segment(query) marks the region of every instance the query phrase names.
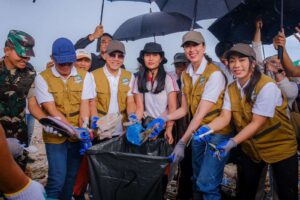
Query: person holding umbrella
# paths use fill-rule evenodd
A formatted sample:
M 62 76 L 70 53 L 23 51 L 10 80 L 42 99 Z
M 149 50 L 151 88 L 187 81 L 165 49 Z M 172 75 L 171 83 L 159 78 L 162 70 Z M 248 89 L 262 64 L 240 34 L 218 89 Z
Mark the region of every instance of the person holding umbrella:
M 229 66 L 231 71 L 236 78 L 236 81 L 229 85 L 225 95 L 224 101 L 221 114 L 211 122 L 199 129 L 192 138 L 197 139 L 203 131 L 212 131 L 216 133 L 231 122 L 235 125 L 238 134 L 228 140 L 218 143 L 215 149 L 214 156 L 222 157 L 227 156 L 230 150 L 241 143 L 242 155 L 238 167 L 238 199 L 255 199 L 258 184 L 262 170 L 266 164 L 270 164 L 273 171 L 273 176 L 277 186 L 277 192 L 280 199 L 297 199 L 298 170 L 297 147 L 295 132 L 289 120 L 287 112 L 287 100 L 273 80 L 260 72 L 256 62 L 256 55 L 252 48 L 245 44 L 236 44 L 225 54 L 229 62 Z
M 77 41 L 75 45 L 75 49 L 83 49 L 94 41 L 100 38 L 100 46 L 96 49 L 101 51 L 100 52 L 99 56 L 93 53 L 91 54 L 92 58 L 92 62 L 91 67 L 89 70 L 89 72 L 90 72 L 99 68 L 103 67 L 105 64 L 105 59 L 104 55 L 106 51 L 106 49 L 108 45 L 112 39 L 112 37 L 110 34 L 106 33 L 104 33 L 104 30 L 102 25 L 98 25 L 97 27 L 96 25 L 95 31 L 91 34 Z

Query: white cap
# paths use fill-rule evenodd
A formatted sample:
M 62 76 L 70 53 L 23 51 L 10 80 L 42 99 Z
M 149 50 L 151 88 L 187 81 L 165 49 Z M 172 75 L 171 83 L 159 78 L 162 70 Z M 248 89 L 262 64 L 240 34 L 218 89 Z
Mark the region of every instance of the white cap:
M 83 49 L 77 49 L 76 52 L 76 59 L 87 58 L 91 60 L 91 52 L 90 54 L 87 50 Z

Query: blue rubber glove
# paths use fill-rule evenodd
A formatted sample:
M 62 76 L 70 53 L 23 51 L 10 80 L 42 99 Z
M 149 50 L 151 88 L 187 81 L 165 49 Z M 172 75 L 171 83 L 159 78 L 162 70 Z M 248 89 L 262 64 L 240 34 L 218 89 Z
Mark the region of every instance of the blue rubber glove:
M 130 113 L 128 116 L 128 121 L 132 123 L 141 123 L 139 119 L 138 118 L 135 113 Z
M 137 123 L 133 124 L 127 127 L 126 132 L 126 137 L 129 142 L 135 145 L 140 146 L 141 146 L 144 138 L 143 138 L 141 133 L 145 130 L 144 129 L 143 127 L 140 123 Z
M 80 151 L 80 155 L 84 155 L 84 154 L 92 145 L 93 136 L 92 135 L 87 128 L 76 128 L 76 130 L 78 133 L 78 139 L 80 139 L 81 147 Z
M 155 127 L 154 130 L 150 133 L 149 137 L 150 139 L 155 137 L 159 135 L 164 129 L 164 124 L 165 126 L 166 119 L 162 117 L 159 117 L 153 120 L 149 123 L 148 124 L 146 130 L 148 130 L 154 127 Z
M 174 149 L 172 153 L 168 158 L 169 158 L 171 162 L 176 163 L 180 162 L 184 157 L 184 152 L 186 145 L 183 141 L 182 139 L 180 140 L 179 140 Z
M 233 148 L 237 146 L 237 144 L 231 137 L 231 139 L 224 141 L 217 145 L 216 148 L 219 152 L 219 156 L 222 158 L 226 156 L 230 151 Z M 216 155 L 216 152 L 215 153 Z
M 97 123 L 100 118 L 97 116 L 92 116 L 91 119 L 91 129 L 95 130 L 95 129 L 99 128 L 97 126 Z
M 201 126 L 195 133 L 194 132 L 193 138 L 195 141 L 200 142 L 209 142 L 211 137 L 210 136 L 210 135 L 203 136 L 203 134 L 204 134 L 211 131 L 213 130 L 211 129 L 206 125 Z

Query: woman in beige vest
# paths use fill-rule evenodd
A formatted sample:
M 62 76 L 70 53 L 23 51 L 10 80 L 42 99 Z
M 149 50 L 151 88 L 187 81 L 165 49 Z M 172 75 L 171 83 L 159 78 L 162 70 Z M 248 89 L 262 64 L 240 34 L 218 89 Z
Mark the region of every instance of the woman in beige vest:
M 273 80 L 269 77 L 260 73 L 256 63 L 256 56 L 252 48 L 245 44 L 237 44 L 230 49 L 226 54 L 231 72 L 236 77 L 236 81 L 229 85 L 225 95 L 222 111 L 220 116 L 206 126 L 215 132 L 221 129 L 232 121 L 238 133 L 236 136 L 227 141 L 218 144 L 216 148 L 215 155 L 221 157 L 225 156 L 231 149 L 241 143 L 242 154 L 240 163 L 238 166 L 238 175 L 239 179 L 237 185 L 238 199 L 254 199 L 262 170 L 266 164 L 271 164 L 277 188 L 278 195 L 280 199 L 297 199 L 297 157 L 296 153 L 297 145 L 294 131 L 287 114 L 287 100 Z M 199 138 L 199 134 L 195 133 L 194 138 Z

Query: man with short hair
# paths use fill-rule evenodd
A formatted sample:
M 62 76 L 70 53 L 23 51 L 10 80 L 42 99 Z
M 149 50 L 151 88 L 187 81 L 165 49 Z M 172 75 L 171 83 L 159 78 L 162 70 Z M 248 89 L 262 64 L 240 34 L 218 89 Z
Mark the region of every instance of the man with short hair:
M 107 47 L 111 40 L 113 39 L 111 35 L 107 33 L 104 33 L 103 27 L 102 25 L 98 25 L 97 27 L 96 25 L 95 31 L 87 36 L 77 41 L 75 45 L 75 49 L 83 49 L 94 41 L 98 39 L 100 39 L 100 43 L 98 47 L 97 45 L 97 52 L 100 52 L 99 56 L 93 53 L 91 54 L 92 58 L 92 62 L 91 67 L 89 70 L 90 72 L 99 68 L 103 67 L 105 64 L 105 60 L 106 60 L 104 56 Z
M 87 50 L 83 49 L 77 49 L 76 52 L 76 62 L 74 64 L 75 67 L 82 69 L 86 71 L 88 71 L 90 69 L 91 65 L 91 61 L 92 57 L 91 56 L 91 52 L 90 54 Z
M 174 61 L 173 63 L 175 67 L 175 71 L 177 78 L 177 83 L 179 88 L 181 89 L 181 75 L 183 71 L 185 71 L 189 63 L 189 62 L 186 57 L 184 53 L 176 53 L 174 56 Z
M 125 53 L 125 47 L 123 43 L 119 41 L 114 40 L 109 43 L 105 55 L 106 59 L 106 63 L 104 67 L 96 70 L 92 72 L 95 81 L 96 89 L 96 106 L 91 108 L 91 112 L 92 116 L 97 116 L 101 117 L 111 113 L 116 113 L 120 112 L 123 116 L 123 120 L 127 120 L 127 114 L 135 113 L 135 104 L 132 92 L 133 81 L 133 77 L 132 73 L 121 68 L 124 62 Z M 113 136 L 122 134 L 123 130 L 122 124 L 120 123 L 117 130 L 113 135 Z
M 33 48 L 35 43 L 33 37 L 23 31 L 15 30 L 11 30 L 8 35 L 4 49 L 4 57 L 0 61 L 0 121 L 5 131 L 7 138 L 15 138 L 19 140 L 21 144 L 28 145 L 28 132 L 25 120 L 25 115 L 26 99 L 28 99 L 28 106 L 29 110 L 34 117 L 38 119 L 45 116 L 44 114 L 36 102 L 34 94 L 34 86 L 33 84 L 36 73 L 32 65 L 29 63 L 30 57 L 34 56 Z M 23 170 L 25 170 L 27 161 L 27 156 L 22 156 L 16 159 L 17 162 Z
M 76 56 L 75 49 L 71 41 L 65 38 L 59 38 L 53 43 L 52 50 L 52 58 L 54 62 L 54 67 L 49 68 L 42 72 L 37 76 L 35 81 L 36 89 L 36 96 L 38 101 L 50 116 L 58 118 L 66 123 L 76 127 L 81 127 L 86 119 L 89 119 L 89 100 L 94 98 L 92 91 L 93 91 L 93 83 L 90 74 L 83 70 L 74 67 L 73 65 L 76 61 Z M 80 142 L 75 137 L 68 138 L 43 131 L 43 134 L 46 150 L 49 168 L 48 173 L 48 179 L 46 187 L 46 190 L 48 198 L 69 200 L 72 198 L 73 188 L 80 162 L 82 157 L 80 155 Z

